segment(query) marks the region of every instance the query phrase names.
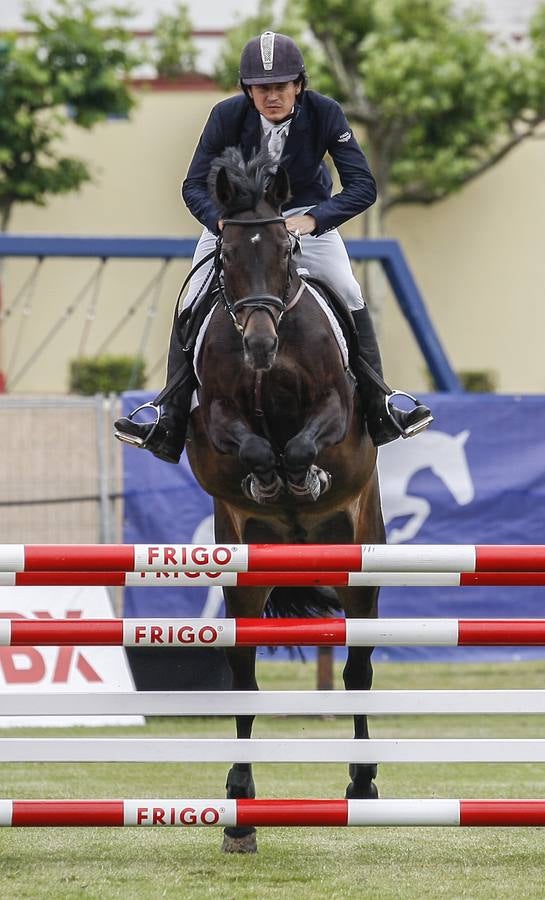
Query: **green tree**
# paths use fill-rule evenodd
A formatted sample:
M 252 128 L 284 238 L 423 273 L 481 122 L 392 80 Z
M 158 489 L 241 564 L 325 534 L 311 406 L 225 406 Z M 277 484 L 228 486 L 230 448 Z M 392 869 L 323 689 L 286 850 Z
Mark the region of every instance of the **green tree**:
M 280 16 L 274 14 L 277 4 L 272 0 L 259 0 L 256 15 L 241 20 L 234 26 L 227 30 L 221 51 L 217 60 L 214 75 L 218 83 L 227 90 L 233 89 L 239 82 L 239 66 L 241 50 L 247 41 L 266 30 L 276 30 L 290 35 L 297 41 L 304 55 L 307 71 L 312 72 L 313 82 L 323 91 L 334 96 L 336 89 L 335 81 L 328 70 L 324 55 L 314 42 L 308 40 L 308 28 L 304 18 L 304 10 L 300 0 L 288 3 Z
M 236 25 L 226 31 L 224 42 L 216 63 L 214 75 L 219 84 L 227 90 L 234 88 L 238 83 L 240 54 L 243 47 L 251 38 L 273 27 L 274 21 L 274 9 L 273 0 L 259 0 L 258 7 L 256 14 L 238 21 Z
M 3 35 L 0 44 L 0 230 L 6 230 L 15 203 L 45 204 L 48 195 L 67 193 L 78 189 L 93 176 L 84 160 L 63 155 L 58 148 L 69 121 L 87 130 L 110 115 L 126 115 L 134 104 L 125 78 L 135 63 L 128 46 L 132 38 L 123 26 L 123 19 L 132 14 L 129 9 L 97 6 L 97 0 L 57 0 L 49 12 L 42 14 L 28 6 L 25 19 L 32 29 L 30 36 Z
M 187 6 L 178 2 L 172 14 L 163 14 L 158 17 L 155 27 L 155 44 L 152 59 L 159 76 L 168 79 L 176 79 L 183 75 L 194 71 L 198 52 L 192 37 L 193 28 Z
M 305 22 L 314 39 L 313 54 L 307 66 L 313 86 L 338 98 L 352 123 L 364 131 L 363 141 L 379 188 L 379 200 L 366 216 L 367 232 L 372 237 L 382 234 L 385 214 L 398 204 L 432 204 L 481 175 L 524 141 L 535 136 L 545 117 L 545 4 L 538 9 L 530 24 L 527 47 L 513 51 L 497 42 L 477 12 L 460 12 L 450 0 L 289 0 L 289 16 L 270 17 L 266 26 L 287 31 L 297 39 L 297 29 Z M 229 32 L 223 58 L 222 84 L 228 79 L 227 58 L 236 58 L 249 34 L 243 22 Z M 250 31 L 258 34 L 263 19 L 252 20 Z M 296 31 L 290 30 L 290 18 L 296 22 Z

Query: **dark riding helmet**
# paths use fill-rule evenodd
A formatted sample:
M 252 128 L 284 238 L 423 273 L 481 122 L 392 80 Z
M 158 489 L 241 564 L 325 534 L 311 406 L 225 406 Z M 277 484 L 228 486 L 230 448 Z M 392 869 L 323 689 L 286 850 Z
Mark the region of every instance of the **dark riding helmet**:
M 242 52 L 240 62 L 240 81 L 243 88 L 248 85 L 272 83 L 280 83 L 300 80 L 305 80 L 305 69 L 303 56 L 295 42 L 288 36 L 270 31 L 267 31 L 249 41 L 245 46 Z

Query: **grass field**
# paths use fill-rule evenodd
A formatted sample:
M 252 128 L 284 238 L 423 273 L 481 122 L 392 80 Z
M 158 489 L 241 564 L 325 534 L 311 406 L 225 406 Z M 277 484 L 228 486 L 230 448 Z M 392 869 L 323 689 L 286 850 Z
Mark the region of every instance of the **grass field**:
M 223 856 L 220 829 L 4 829 L 0 831 L 0 898 L 223 898 L 389 898 L 544 898 L 544 833 L 540 828 L 486 829 L 408 828 L 260 829 L 257 856 Z M 72 764 L 5 764 L 0 795 L 9 798 L 222 797 L 227 766 L 222 764 Z M 382 797 L 512 797 L 545 798 L 545 765 L 411 765 L 381 765 L 378 782 Z M 542 688 L 545 684 L 545 662 L 494 665 L 377 664 L 374 686 L 378 689 Z M 404 717 L 373 717 L 370 730 L 375 737 L 543 737 L 541 716 Z M 259 765 L 254 766 L 257 789 L 261 797 L 343 797 L 348 778 L 344 765 Z M 167 719 L 152 719 L 144 728 L 92 730 L 92 735 L 233 737 L 233 722 L 228 719 Z M 260 717 L 253 732 L 256 737 L 351 737 L 351 719 L 301 719 Z M 258 670 L 262 689 L 313 689 L 313 665 L 262 662 Z M 17 735 L 79 735 L 87 729 L 17 729 Z

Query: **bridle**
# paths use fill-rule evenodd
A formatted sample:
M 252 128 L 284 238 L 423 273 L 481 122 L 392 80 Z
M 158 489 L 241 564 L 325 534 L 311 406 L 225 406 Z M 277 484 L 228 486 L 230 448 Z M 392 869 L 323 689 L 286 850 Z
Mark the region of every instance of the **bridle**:
M 251 315 L 258 310 L 266 312 L 271 318 L 276 331 L 284 314 L 291 306 L 288 302 L 288 294 L 292 279 L 291 262 L 293 250 L 291 249 L 287 267 L 285 287 L 281 298 L 267 293 L 248 295 L 232 302 L 226 292 L 220 276 L 224 267 L 222 255 L 223 233 L 217 238 L 214 259 L 214 271 L 219 295 L 237 330 L 243 336 Z M 223 223 L 224 227 L 230 225 L 252 227 L 285 223 L 285 219 L 281 216 L 252 219 L 224 218 Z M 237 313 L 247 307 L 253 307 L 243 327 L 237 319 Z M 299 236 L 295 235 L 296 248 L 300 249 Z

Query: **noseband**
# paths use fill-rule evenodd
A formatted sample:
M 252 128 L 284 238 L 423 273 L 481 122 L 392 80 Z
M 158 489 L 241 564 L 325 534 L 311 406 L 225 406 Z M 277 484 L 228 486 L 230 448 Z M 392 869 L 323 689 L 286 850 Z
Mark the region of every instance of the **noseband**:
M 263 294 L 249 295 L 232 302 L 227 297 L 221 282 L 220 273 L 223 267 L 221 252 L 223 238 L 221 234 L 217 240 L 216 251 L 214 261 L 214 268 L 220 296 L 225 307 L 229 313 L 237 330 L 243 335 L 245 328 L 237 321 L 237 313 L 247 307 L 253 307 L 250 315 L 259 310 L 265 311 L 271 318 L 276 329 L 287 308 L 287 297 L 291 281 L 291 271 L 288 263 L 286 282 L 282 298 L 269 294 Z M 227 218 L 223 220 L 223 225 L 249 226 L 253 227 L 285 223 L 283 216 L 265 218 L 249 219 L 241 219 Z M 274 313 L 279 313 L 278 317 Z

